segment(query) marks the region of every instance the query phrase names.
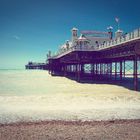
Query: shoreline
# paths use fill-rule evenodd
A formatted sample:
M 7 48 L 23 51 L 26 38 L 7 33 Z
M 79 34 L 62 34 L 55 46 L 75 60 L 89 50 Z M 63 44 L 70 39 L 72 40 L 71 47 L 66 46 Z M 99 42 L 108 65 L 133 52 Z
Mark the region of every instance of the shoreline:
M 89 120 L 91 121 L 87 120 L 86 121 L 80 120 L 70 120 L 72 121 L 68 120 L 69 121 L 65 120 L 46 120 L 40 121 L 42 120 L 36 121 L 26 121 L 6 123 L 0 123 L 0 127 L 7 126 L 13 126 L 28 125 L 36 125 L 45 124 L 43 125 L 50 124 L 56 124 L 71 125 L 69 124 L 74 125 L 82 125 L 93 124 L 91 125 L 96 124 L 94 125 L 99 124 L 111 124 L 109 123 L 113 124 L 113 123 L 117 124 L 122 123 L 126 123 L 131 122 L 140 123 L 140 119 L 115 119 L 113 120 L 99 120 L 101 121 L 93 120 Z

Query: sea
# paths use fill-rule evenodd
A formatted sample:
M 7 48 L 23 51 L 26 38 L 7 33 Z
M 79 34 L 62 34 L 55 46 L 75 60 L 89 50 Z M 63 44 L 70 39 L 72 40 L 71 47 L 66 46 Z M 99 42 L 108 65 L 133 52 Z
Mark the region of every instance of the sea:
M 93 83 L 95 84 L 87 83 L 77 83 L 76 81 L 72 80 L 62 77 L 52 76 L 48 74 L 48 71 L 40 70 L 4 70 L 0 70 L 0 124 L 20 122 L 26 122 L 39 121 L 52 120 L 79 121 L 84 121 L 103 120 L 126 119 L 140 119 L 140 92 L 137 92 L 124 87 L 110 84 L 101 84 Z

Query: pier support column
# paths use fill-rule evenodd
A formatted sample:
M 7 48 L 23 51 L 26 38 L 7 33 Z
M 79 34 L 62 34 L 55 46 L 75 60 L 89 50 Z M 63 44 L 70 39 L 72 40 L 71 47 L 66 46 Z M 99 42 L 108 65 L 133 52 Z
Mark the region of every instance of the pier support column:
M 115 62 L 115 80 L 117 80 L 117 62 Z
M 74 65 L 70 65 L 70 71 L 72 74 L 72 66 Z
M 48 73 L 51 74 L 52 65 L 50 60 L 49 62 L 48 69 Z
M 93 62 L 92 67 L 92 71 L 93 81 L 94 79 L 95 71 L 95 67 L 93 66 L 95 66 Z
M 134 90 L 136 90 L 137 92 L 138 88 L 138 75 L 137 71 L 138 67 L 137 62 L 137 57 L 138 59 L 137 55 L 135 55 L 134 62 Z
M 99 66 L 97 62 L 96 65 L 96 78 L 99 79 L 98 75 L 99 73 L 99 67 L 97 66 Z
M 100 75 L 101 79 L 100 77 L 101 81 L 103 78 L 103 63 L 100 63 Z
M 112 79 L 112 61 L 110 64 L 110 79 Z
M 110 75 L 110 63 L 108 61 L 107 66 L 107 81 L 109 79 Z
M 103 68 L 104 80 L 106 76 L 106 63 L 104 63 Z
M 120 62 L 120 81 L 122 81 L 122 59 Z
M 124 62 L 123 73 L 124 79 L 125 77 L 125 60 L 122 62 Z
M 73 72 L 73 63 L 71 66 L 71 72 Z
M 81 74 L 80 75 L 81 69 L 80 67 L 82 66 L 79 64 L 76 65 L 77 69 L 76 67 L 77 79 L 77 81 L 80 82 L 80 78 Z
M 102 73 L 102 65 L 103 64 L 99 63 L 99 78 L 101 81 Z
M 65 64 L 63 64 L 63 71 L 65 77 L 67 74 L 67 65 Z
M 78 52 L 76 56 L 78 64 L 77 65 L 77 69 L 78 67 L 77 72 L 77 81 L 80 82 L 81 74 L 81 64 L 82 66 L 80 59 L 81 61 L 81 56 Z
M 81 77 L 85 76 L 84 75 L 84 64 L 81 64 Z
M 54 68 L 54 64 L 52 63 L 51 62 L 50 70 L 50 74 L 53 75 Z

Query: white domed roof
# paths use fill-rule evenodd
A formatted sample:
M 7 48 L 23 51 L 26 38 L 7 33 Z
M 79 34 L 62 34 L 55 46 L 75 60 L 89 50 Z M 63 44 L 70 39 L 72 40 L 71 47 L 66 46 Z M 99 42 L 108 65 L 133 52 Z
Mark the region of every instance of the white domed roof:
M 115 32 L 118 33 L 123 33 L 123 31 L 119 29 Z
M 78 29 L 74 27 L 73 26 L 72 31 L 77 31 Z

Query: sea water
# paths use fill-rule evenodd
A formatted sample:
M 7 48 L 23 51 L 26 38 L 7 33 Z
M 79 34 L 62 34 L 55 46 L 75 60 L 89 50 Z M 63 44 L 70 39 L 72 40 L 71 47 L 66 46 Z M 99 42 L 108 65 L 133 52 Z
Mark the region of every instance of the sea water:
M 68 79 L 64 77 L 57 77 L 49 75 L 47 71 L 39 70 L 0 70 L 0 123 L 7 123 L 29 121 L 56 120 L 62 120 L 70 121 L 83 120 L 81 121 L 89 120 L 101 120 L 124 119 L 140 119 L 140 92 L 132 91 L 126 88 L 114 85 L 104 84 L 84 84 Z

